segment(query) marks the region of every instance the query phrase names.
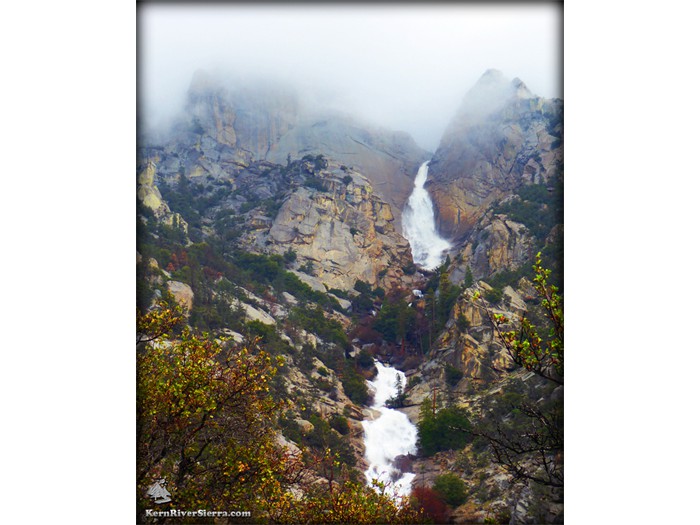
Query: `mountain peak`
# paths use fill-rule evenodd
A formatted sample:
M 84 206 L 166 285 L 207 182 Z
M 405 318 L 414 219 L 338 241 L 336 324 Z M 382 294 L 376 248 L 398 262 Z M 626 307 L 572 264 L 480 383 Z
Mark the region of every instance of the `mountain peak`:
M 534 96 L 523 81 L 516 77 L 512 81 L 512 85 L 515 89 L 515 96 L 518 98 L 533 98 Z
M 533 98 L 532 94 L 523 82 L 518 77 L 511 81 L 498 69 L 488 69 L 467 93 L 464 99 L 459 114 L 467 114 L 471 116 L 485 116 L 499 110 L 510 100 L 514 98 Z
M 219 79 L 206 70 L 198 69 L 194 73 L 190 82 L 189 91 L 190 94 L 195 93 L 201 93 L 221 88 L 221 83 Z
M 477 83 L 484 81 L 493 80 L 506 80 L 505 75 L 500 70 L 493 68 L 488 68 L 482 75 Z

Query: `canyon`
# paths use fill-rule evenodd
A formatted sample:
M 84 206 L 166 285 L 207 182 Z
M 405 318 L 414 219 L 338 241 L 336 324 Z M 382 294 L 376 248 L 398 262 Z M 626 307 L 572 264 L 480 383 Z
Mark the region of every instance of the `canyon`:
M 372 479 L 394 483 L 400 496 L 410 496 L 412 487 L 430 487 L 445 473 L 455 473 L 468 487 L 469 500 L 451 509 L 455 523 L 483 523 L 497 515 L 500 523 L 560 523 L 564 515 L 561 489 L 513 481 L 499 464 L 487 460 L 488 449 L 479 442 L 424 455 L 414 433 L 421 422 L 421 407 L 431 403 L 434 416 L 443 407 L 459 407 L 476 422 L 510 395 L 561 404 L 563 393 L 514 363 L 492 322 L 494 314 L 503 316 L 509 327 L 518 327 L 523 316 L 542 316 L 529 272 L 538 252 L 553 271 L 553 280 L 561 287 L 563 228 L 563 101 L 538 98 L 518 79 L 510 80 L 497 70 L 488 70 L 465 96 L 434 154 L 423 150 L 405 133 L 378 128 L 335 113 L 318 113 L 293 91 L 277 85 L 229 85 L 205 71 L 195 73 L 182 114 L 166 133 L 140 139 L 137 173 L 139 303 L 146 307 L 169 293 L 185 305 L 190 325 L 242 342 L 255 335 L 286 360 L 275 395 L 292 401 L 278 428 L 280 441 L 291 448 L 329 446 L 371 483 Z M 527 457 L 527 467 L 536 468 L 535 459 Z M 395 397 L 396 407 L 384 406 Z

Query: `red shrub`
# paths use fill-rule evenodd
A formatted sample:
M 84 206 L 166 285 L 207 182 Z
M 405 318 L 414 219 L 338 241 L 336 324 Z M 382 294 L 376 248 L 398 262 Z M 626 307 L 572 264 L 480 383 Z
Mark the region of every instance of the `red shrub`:
M 449 513 L 447 506 L 437 493 L 431 489 L 426 487 L 417 487 L 413 489 L 411 496 L 411 501 L 414 508 L 422 509 L 426 516 L 436 524 L 444 524 L 448 523 Z
M 373 329 L 371 326 L 363 325 L 359 325 L 350 335 L 351 339 L 358 338 L 361 344 L 381 344 L 382 338 L 382 334 Z

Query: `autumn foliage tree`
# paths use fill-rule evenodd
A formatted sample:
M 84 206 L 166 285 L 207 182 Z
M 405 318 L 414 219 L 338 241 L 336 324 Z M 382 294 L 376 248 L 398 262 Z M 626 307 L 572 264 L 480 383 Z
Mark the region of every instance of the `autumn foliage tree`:
M 179 311 L 161 303 L 158 309 L 138 318 L 142 344 L 137 352 L 137 484 L 141 501 L 148 486 L 156 479 L 164 478 L 168 483 L 168 489 L 181 507 L 199 508 L 202 504 L 222 508 L 234 501 L 248 509 L 259 508 L 256 494 L 266 483 L 278 483 L 288 457 L 275 445 L 272 423 L 280 404 L 269 395 L 270 383 L 280 363 L 258 348 L 241 347 L 195 334 L 186 326 L 176 340 L 168 341 L 164 337 L 176 323 Z
M 184 314 L 182 306 L 177 303 L 171 294 L 166 294 L 165 298 L 144 314 L 137 310 L 137 325 L 136 329 L 137 335 L 136 341 L 137 345 L 153 341 L 182 328 L 185 322 Z
M 283 359 L 274 359 L 255 342 L 242 346 L 194 332 L 185 325 L 181 308 L 163 300 L 146 314 L 137 313 L 137 509 L 139 523 L 149 522 L 146 509 L 153 508 L 145 494 L 156 480 L 164 479 L 173 501 L 160 506 L 158 510 L 176 509 L 239 510 L 252 513 L 245 523 L 419 523 L 423 518 L 420 512 L 407 505 L 399 505 L 389 494 L 373 490 L 343 474 L 339 458 L 326 449 L 322 458 L 311 457 L 314 452 L 283 447 L 278 443 L 275 422 L 285 401 L 274 399 L 270 392 L 271 382 Z M 199 522 L 194 518 L 178 518 L 178 523 Z
M 286 494 L 286 505 L 278 505 L 279 514 L 269 516 L 274 523 L 305 524 L 336 524 L 340 525 L 355 524 L 361 525 L 384 524 L 400 524 L 429 523 L 429 518 L 420 506 L 409 505 L 400 498 L 396 499 L 388 487 L 377 481 L 372 489 L 360 482 L 352 479 L 346 467 L 339 461 L 337 455 L 326 453 L 322 457 L 313 458 L 319 468 L 325 482 L 321 482 L 317 479 L 310 482 L 302 483 L 303 497 L 295 500 Z

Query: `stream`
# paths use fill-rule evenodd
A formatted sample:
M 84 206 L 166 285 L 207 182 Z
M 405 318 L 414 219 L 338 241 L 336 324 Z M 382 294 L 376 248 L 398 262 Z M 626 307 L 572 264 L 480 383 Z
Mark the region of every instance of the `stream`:
M 395 463 L 398 457 L 416 453 L 417 429 L 405 414 L 399 411 L 385 406 L 386 401 L 396 395 L 399 384 L 403 390 L 406 385 L 405 373 L 375 360 L 378 373 L 373 381 L 368 381 L 370 388 L 374 394 L 374 401 L 371 408 L 379 413 L 375 418 L 362 421 L 364 432 L 365 456 L 369 465 L 365 475 L 370 486 L 375 479 L 385 484 L 388 488 L 388 493 L 399 497 L 410 496 L 412 482 L 415 477 L 414 473 L 401 471 Z M 429 193 L 424 187 L 427 180 L 429 160 L 419 167 L 415 180 L 414 187 L 402 215 L 403 233 L 410 244 L 415 264 L 427 270 L 434 269 L 443 263 L 451 246 L 450 242 L 440 236 L 436 229 L 433 205 Z

